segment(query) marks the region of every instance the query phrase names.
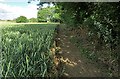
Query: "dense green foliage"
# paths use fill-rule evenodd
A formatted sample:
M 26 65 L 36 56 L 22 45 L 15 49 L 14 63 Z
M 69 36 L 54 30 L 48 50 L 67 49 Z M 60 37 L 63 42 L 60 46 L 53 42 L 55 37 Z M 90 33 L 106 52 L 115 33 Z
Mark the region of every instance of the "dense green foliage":
M 55 11 L 55 7 L 48 7 L 46 8 L 41 8 L 38 12 L 37 16 L 38 20 L 38 22 L 59 22 L 60 21 L 60 17 L 58 12 L 57 14 Z
M 11 27 L 7 27 L 4 29 L 2 29 L 2 63 L 2 75 L 5 77 L 39 77 L 44 77 L 51 76 L 50 73 L 54 71 L 52 71 L 53 66 L 53 62 L 51 56 L 50 50 L 49 50 L 52 45 L 53 42 L 52 42 L 55 26 L 54 24 L 44 25 L 46 24 L 37 25 L 35 24 L 31 25 L 27 24 L 29 25 L 16 25 Z
M 31 18 L 30 17 L 29 22 L 37 22 L 37 18 Z
M 17 18 L 16 21 L 18 23 L 24 23 L 28 22 L 28 20 L 25 16 L 21 16 Z
M 97 33 L 97 37 L 102 40 L 106 43 L 106 45 L 111 47 L 111 49 L 114 49 L 117 44 L 119 44 L 119 40 L 120 38 L 118 34 L 120 31 L 120 26 L 119 28 L 120 24 L 119 22 L 120 14 L 119 10 L 120 8 L 119 3 L 71 3 L 67 2 L 69 3 L 56 3 L 58 8 L 60 9 L 62 21 L 67 24 L 71 26 L 76 26 L 74 27 L 81 26 L 88 27 L 89 29 L 90 35 L 94 34 L 96 35 Z M 74 6 L 69 6 L 72 5 Z
M 118 44 L 119 44 L 119 40 L 120 38 L 118 34 L 119 34 L 120 30 L 120 26 L 119 19 L 118 19 L 120 15 L 119 8 L 120 10 L 120 7 L 118 3 L 98 3 L 100 4 L 95 4 L 97 5 L 93 8 L 96 9 L 92 11 L 94 11 L 92 15 L 84 21 L 84 24 L 87 25 L 88 28 L 91 28 L 90 31 L 91 34 L 97 34 L 97 36 L 100 40 L 104 40 L 103 41 L 106 45 L 107 46 L 111 48 L 111 50 L 115 49 Z

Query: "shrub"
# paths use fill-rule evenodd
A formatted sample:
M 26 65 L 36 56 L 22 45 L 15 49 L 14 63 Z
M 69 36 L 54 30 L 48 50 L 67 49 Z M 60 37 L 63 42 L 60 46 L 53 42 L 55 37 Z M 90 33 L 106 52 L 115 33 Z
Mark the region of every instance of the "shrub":
M 21 16 L 17 18 L 16 21 L 18 23 L 24 23 L 28 22 L 28 20 L 25 16 Z

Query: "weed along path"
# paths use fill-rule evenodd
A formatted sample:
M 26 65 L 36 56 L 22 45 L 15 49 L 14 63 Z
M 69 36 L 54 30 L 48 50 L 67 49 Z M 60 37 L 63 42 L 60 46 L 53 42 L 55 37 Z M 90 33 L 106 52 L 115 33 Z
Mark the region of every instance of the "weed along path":
M 61 52 L 61 58 L 60 60 L 65 64 L 63 64 L 65 69 L 64 70 L 64 75 L 62 76 L 71 77 L 101 77 L 103 76 L 103 72 L 102 74 L 100 67 L 99 69 L 95 64 L 90 63 L 86 58 L 82 58 L 84 57 L 80 55 L 80 51 L 79 50 L 75 45 L 71 43 L 69 39 L 73 36 L 65 29 L 61 27 L 59 29 L 59 37 L 61 44 L 60 42 Z

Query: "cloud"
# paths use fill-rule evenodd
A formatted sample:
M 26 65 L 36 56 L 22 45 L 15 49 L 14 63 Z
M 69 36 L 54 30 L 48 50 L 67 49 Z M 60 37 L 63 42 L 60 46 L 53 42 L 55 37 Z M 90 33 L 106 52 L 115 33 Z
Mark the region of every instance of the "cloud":
M 0 19 L 12 19 L 16 18 L 20 16 L 27 16 L 25 17 L 30 18 L 35 17 L 36 19 L 37 15 L 37 6 L 34 4 L 29 4 L 26 6 L 15 6 L 9 5 L 5 3 L 0 3 Z
M 0 1 L 9 2 L 27 2 L 29 0 L 0 0 Z
M 6 0 L 0 0 L 0 2 L 4 2 Z

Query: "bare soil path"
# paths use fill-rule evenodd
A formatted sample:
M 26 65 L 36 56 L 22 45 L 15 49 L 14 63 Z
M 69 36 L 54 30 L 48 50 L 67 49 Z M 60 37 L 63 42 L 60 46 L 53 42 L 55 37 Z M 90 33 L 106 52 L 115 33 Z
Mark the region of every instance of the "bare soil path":
M 60 26 L 59 33 L 59 38 L 61 43 L 60 46 L 62 50 L 61 49 L 62 53 L 61 56 L 63 57 L 62 60 L 64 63 L 65 68 L 64 75 L 64 76 L 73 77 L 101 77 L 105 76 L 103 72 L 101 72 L 101 68 L 99 68 L 94 64 L 88 61 L 89 60 L 80 55 L 80 51 L 79 50 L 75 45 L 71 43 L 69 39 L 74 35 L 71 35 L 71 33 L 65 29 L 61 27 Z

